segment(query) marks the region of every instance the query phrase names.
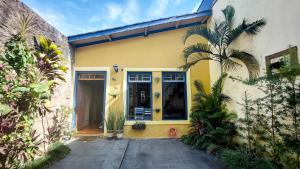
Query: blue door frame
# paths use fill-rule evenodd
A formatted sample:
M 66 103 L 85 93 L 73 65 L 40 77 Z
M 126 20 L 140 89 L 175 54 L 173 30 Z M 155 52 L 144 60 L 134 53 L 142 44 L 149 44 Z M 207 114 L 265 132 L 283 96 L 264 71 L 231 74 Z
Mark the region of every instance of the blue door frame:
M 77 102 L 78 86 L 78 78 L 80 74 L 104 74 L 104 91 L 103 95 L 104 99 L 103 98 L 104 106 L 103 108 L 104 110 L 103 114 L 104 112 L 105 113 L 106 94 L 107 91 L 106 90 L 107 73 L 106 71 L 105 71 L 75 71 L 75 80 L 74 89 L 73 102 L 73 106 L 72 121 L 72 129 L 76 129 L 77 131 L 76 124 L 76 120 L 77 122 L 76 116 L 77 106 Z M 105 118 L 105 114 L 104 114 L 104 118 Z

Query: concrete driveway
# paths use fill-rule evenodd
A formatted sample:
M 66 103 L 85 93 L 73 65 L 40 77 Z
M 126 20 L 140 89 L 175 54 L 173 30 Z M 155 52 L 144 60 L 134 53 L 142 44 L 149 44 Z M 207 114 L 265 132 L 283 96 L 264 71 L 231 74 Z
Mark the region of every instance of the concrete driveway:
M 221 168 L 218 161 L 212 156 L 204 152 L 197 150 L 185 145 L 179 141 L 174 139 L 161 139 L 139 140 L 117 140 L 95 139 L 97 140 L 84 142 L 77 140 L 70 142 L 69 146 L 72 150 L 70 154 L 64 159 L 50 167 L 52 169 L 219 169 Z

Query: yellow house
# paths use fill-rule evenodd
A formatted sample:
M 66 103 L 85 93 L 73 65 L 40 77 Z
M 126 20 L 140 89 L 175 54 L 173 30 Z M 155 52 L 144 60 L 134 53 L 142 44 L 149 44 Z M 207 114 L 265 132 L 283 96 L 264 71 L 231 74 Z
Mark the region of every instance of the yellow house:
M 212 2 L 204 0 L 198 11 L 194 13 L 130 25 L 72 36 L 68 37 L 70 43 L 74 48 L 74 101 L 75 111 L 73 114 L 73 125 L 78 132 L 87 133 L 107 133 L 105 122 L 108 116 L 111 111 L 118 111 L 124 113 L 125 119 L 124 136 L 134 138 L 159 138 L 178 137 L 187 133 L 190 122 L 189 119 L 192 103 L 192 98 L 196 91 L 193 85 L 194 80 L 201 80 L 204 84 L 208 92 L 210 85 L 209 61 L 199 63 L 186 72 L 179 68 L 185 63 L 181 53 L 187 44 L 183 44 L 182 38 L 189 27 L 201 24 L 206 24 L 207 20 L 211 15 L 211 11 L 206 4 Z M 146 128 L 143 130 L 138 130 L 131 128 L 137 121 L 145 124 Z M 189 39 L 188 43 L 194 43 L 202 40 L 197 37 Z

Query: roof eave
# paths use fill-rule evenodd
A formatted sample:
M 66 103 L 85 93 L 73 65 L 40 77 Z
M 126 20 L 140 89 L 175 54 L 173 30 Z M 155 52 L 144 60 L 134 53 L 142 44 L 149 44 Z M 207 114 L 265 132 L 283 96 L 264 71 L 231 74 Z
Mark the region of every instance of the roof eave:
M 183 25 L 177 25 L 177 23 L 175 28 L 165 28 L 161 30 L 154 30 L 146 32 L 147 29 L 154 26 L 166 24 L 171 23 L 176 23 L 187 20 L 192 19 L 204 17 L 210 17 L 213 11 L 209 10 L 207 11 L 197 12 L 195 13 L 178 16 L 165 18 L 160 19 L 151 21 L 143 22 L 130 25 L 103 30 L 76 35 L 70 36 L 68 38 L 69 43 L 74 45 L 76 47 L 81 47 L 100 43 L 104 43 L 112 41 L 118 40 L 135 37 L 138 36 L 148 36 L 149 34 L 176 29 L 191 26 L 195 25 L 194 24 L 194 23 Z M 125 36 L 127 37 L 119 37 L 115 39 L 111 38 L 113 35 L 132 31 L 138 29 L 145 29 L 145 33 L 141 34 L 142 33 L 136 34 L 129 34 Z M 80 43 L 80 42 L 98 38 L 102 38 L 100 37 L 108 37 L 104 40 L 99 41 L 92 41 L 84 43 Z

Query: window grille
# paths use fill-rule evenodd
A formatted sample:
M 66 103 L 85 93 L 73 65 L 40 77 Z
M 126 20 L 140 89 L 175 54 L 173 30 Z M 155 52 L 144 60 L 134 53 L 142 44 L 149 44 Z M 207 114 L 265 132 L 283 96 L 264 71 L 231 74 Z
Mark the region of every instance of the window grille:
M 185 82 L 185 73 L 181 72 L 167 72 L 169 73 L 165 73 L 163 76 L 163 82 Z
M 141 83 L 145 83 L 149 82 L 150 84 L 151 80 L 151 74 L 149 73 L 131 73 L 127 76 L 129 76 L 128 81 L 130 83 L 136 82 Z
M 105 78 L 104 79 L 104 74 L 80 74 L 78 79 L 81 80 L 104 80 Z

